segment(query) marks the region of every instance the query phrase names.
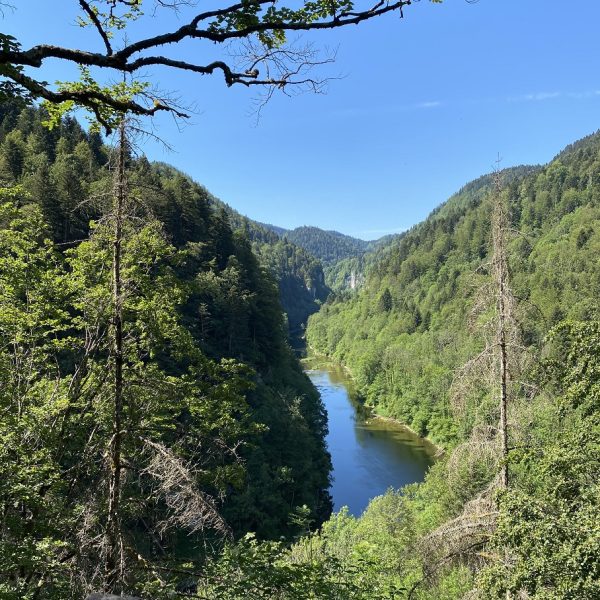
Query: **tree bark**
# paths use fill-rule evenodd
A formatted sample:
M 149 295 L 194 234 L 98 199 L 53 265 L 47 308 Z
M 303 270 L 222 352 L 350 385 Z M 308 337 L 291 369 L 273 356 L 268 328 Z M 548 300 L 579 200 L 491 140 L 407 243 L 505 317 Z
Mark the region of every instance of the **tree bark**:
M 113 250 L 113 287 L 112 291 L 113 309 L 113 341 L 113 359 L 114 363 L 112 433 L 109 449 L 110 470 L 109 475 L 107 531 L 106 578 L 107 588 L 111 591 L 118 591 L 122 577 L 121 561 L 122 541 L 120 514 L 122 463 L 121 457 L 122 453 L 123 386 L 123 327 L 121 262 L 122 258 L 123 214 L 127 191 L 126 187 L 125 166 L 126 143 L 125 120 L 121 119 L 118 160 L 115 181 L 113 208 L 114 229 Z
M 506 216 L 501 195 L 501 188 L 498 173 L 494 182 L 496 189 L 492 223 L 493 229 L 493 269 L 497 298 L 498 324 L 496 341 L 499 353 L 500 389 L 499 407 L 500 411 L 499 426 L 502 466 L 501 471 L 501 484 L 503 488 L 507 488 L 509 483 L 508 465 L 507 461 L 508 453 L 508 427 L 507 418 L 508 396 L 508 351 L 507 330 L 510 308 L 507 304 L 507 295 L 509 291 L 508 272 L 506 249 L 506 231 L 507 227 Z

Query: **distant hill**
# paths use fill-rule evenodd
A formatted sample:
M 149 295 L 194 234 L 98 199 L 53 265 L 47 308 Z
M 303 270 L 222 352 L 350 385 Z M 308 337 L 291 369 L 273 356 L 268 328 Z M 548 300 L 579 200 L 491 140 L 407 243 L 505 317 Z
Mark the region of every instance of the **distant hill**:
M 338 280 L 331 284 L 336 291 L 351 268 L 359 271 L 365 283 L 354 294 L 336 293 L 317 315 L 311 317 L 306 335 L 311 347 L 344 363 L 351 369 L 366 400 L 380 412 L 409 424 L 413 429 L 445 445 L 458 437 L 460 423 L 453 420 L 448 395 L 456 368 L 475 352 L 482 342 L 472 335 L 469 319 L 475 299 L 476 282 L 483 276 L 481 267 L 489 262 L 490 228 L 490 196 L 494 179 L 489 173 L 469 183 L 431 213 L 429 217 L 375 252 L 364 255 L 360 262 L 353 258 L 336 264 Z M 545 166 L 519 166 L 501 171 L 502 187 L 511 213 L 510 262 L 513 289 L 521 302 L 521 333 L 531 349 L 538 347 L 551 327 L 565 318 L 585 322 L 598 314 L 600 293 L 598 264 L 600 237 L 600 132 L 568 146 Z
M 371 265 L 376 265 L 385 255 L 405 234 L 401 233 L 384 236 L 376 240 L 368 242 L 367 250 L 357 255 L 343 259 L 324 267 L 326 283 L 337 296 L 357 292 L 364 284 Z
M 311 254 L 322 261 L 325 267 L 340 260 L 347 258 L 355 257 L 365 252 L 369 246 L 369 242 L 362 240 L 334 231 L 328 231 L 312 226 L 302 226 L 285 233 L 285 237 L 291 242 L 305 249 Z
M 287 229 L 274 225 L 266 223 L 255 221 L 255 223 L 256 223 L 265 229 L 266 229 L 275 233 L 280 237 L 285 235 L 288 231 Z
M 282 238 L 279 232 L 287 232 L 284 228 L 257 222 L 241 214 L 230 206 L 217 198 L 199 184 L 193 183 L 203 189 L 214 209 L 224 211 L 233 230 L 242 230 L 251 242 L 253 250 L 258 257 L 262 266 L 269 270 L 276 280 L 278 284 L 282 306 L 287 316 L 289 330 L 292 336 L 300 333 L 309 316 L 318 310 L 321 303 L 327 299 L 330 290 L 325 283 L 325 277 L 321 262 L 304 248 L 285 237 Z M 189 177 L 166 163 L 154 163 L 154 167 L 164 176 L 176 173 L 189 179 Z

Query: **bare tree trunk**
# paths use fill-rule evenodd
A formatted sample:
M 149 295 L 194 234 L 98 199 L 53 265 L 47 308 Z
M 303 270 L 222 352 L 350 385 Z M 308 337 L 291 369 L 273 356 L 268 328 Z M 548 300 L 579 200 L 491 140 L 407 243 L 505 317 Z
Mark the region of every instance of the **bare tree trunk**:
M 507 359 L 506 334 L 504 326 L 505 317 L 504 313 L 505 305 L 503 297 L 503 289 L 501 288 L 500 292 L 499 305 L 500 317 L 499 322 L 500 332 L 499 346 L 500 352 L 500 424 L 501 454 L 503 462 L 501 472 L 501 482 L 503 487 L 507 488 L 509 483 L 507 458 L 508 456 L 508 436 L 507 413 Z
M 115 178 L 113 209 L 114 228 L 113 251 L 113 317 L 113 330 L 114 388 L 112 434 L 109 450 L 110 466 L 108 496 L 106 575 L 106 582 L 109 590 L 118 591 L 122 577 L 121 560 L 122 538 L 120 515 L 122 452 L 123 384 L 123 331 L 121 263 L 122 255 L 123 215 L 127 191 L 126 187 L 125 166 L 126 143 L 125 120 L 120 123 L 120 132 L 118 162 Z
M 506 239 L 507 217 L 501 194 L 500 175 L 495 173 L 494 184 L 496 189 L 492 220 L 493 252 L 493 273 L 497 296 L 498 325 L 496 341 L 499 353 L 500 387 L 500 421 L 499 425 L 500 435 L 502 467 L 501 472 L 501 481 L 502 487 L 507 488 L 509 483 L 507 458 L 508 454 L 508 431 L 507 416 L 508 394 L 508 360 L 507 337 L 507 326 L 509 318 L 510 304 L 507 296 L 509 292 L 508 269 L 506 251 Z

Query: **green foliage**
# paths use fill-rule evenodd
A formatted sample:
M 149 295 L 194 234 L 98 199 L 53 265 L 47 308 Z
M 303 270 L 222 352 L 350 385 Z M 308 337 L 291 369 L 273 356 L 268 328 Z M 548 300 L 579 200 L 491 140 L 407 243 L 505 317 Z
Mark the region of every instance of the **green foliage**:
M 281 301 L 288 318 L 289 327 L 291 332 L 296 332 L 304 326 L 310 314 L 316 313 L 322 303 L 328 298 L 329 291 L 325 283 L 321 264 L 300 247 L 284 239 L 272 244 L 254 243 L 253 247 L 262 264 L 273 273 L 278 281 Z
M 58 368 L 52 359 L 70 344 L 67 334 L 69 318 L 65 305 L 68 301 L 67 280 L 58 257 L 47 236 L 39 210 L 34 205 L 19 209 L 13 203 L 3 201 L 0 207 L 0 357 L 0 502 L 2 513 L 2 534 L 0 538 L 0 568 L 4 574 L 0 581 L 0 596 L 9 599 L 34 598 L 34 589 L 20 573 L 45 572 L 57 581 L 55 589 L 57 594 L 67 590 L 68 567 L 59 559 L 70 548 L 64 540 L 64 529 L 72 523 L 72 514 L 66 508 L 65 485 L 60 476 L 60 467 L 56 450 L 61 441 L 59 420 L 66 406 L 68 386 L 58 378 Z M 21 189 L 2 190 L 3 199 L 20 195 Z
M 545 447 L 541 456 L 537 456 L 532 452 L 520 457 L 521 466 L 527 469 L 528 479 L 523 489 L 511 491 L 500 501 L 501 515 L 491 548 L 497 554 L 494 563 L 480 574 L 480 584 L 489 598 L 495 598 L 510 593 L 527 593 L 530 598 L 560 600 L 598 597 L 600 593 L 600 528 L 597 517 L 600 495 L 598 484 L 600 477 L 600 427 L 585 423 L 569 432 L 563 432 L 561 444 L 551 444 Z
M 585 418 L 596 417 L 600 406 L 600 357 L 598 353 L 600 346 L 600 328 L 598 321 L 578 322 L 565 321 L 550 331 L 549 340 L 552 345 L 552 353 L 545 363 L 546 372 L 556 384 L 561 398 L 561 406 L 563 414 L 568 414 L 574 411 Z
M 288 327 L 292 341 L 302 333 L 310 314 L 316 312 L 329 295 L 330 291 L 324 281 L 323 269 L 320 262 L 299 246 L 280 236 L 285 230 L 275 231 L 272 226 L 263 225 L 245 217 L 213 196 L 208 191 L 194 183 L 175 169 L 166 165 L 158 164 L 157 168 L 163 177 L 180 181 L 186 179 L 186 185 L 191 187 L 208 202 L 221 209 L 234 230 L 238 231 L 251 242 L 252 250 L 257 257 L 262 268 L 266 269 L 277 282 L 281 304 L 286 315 Z
M 396 561 L 395 572 L 416 599 L 463 598 L 468 592 L 482 598 L 516 597 L 564 599 L 598 597 L 598 479 L 599 422 L 598 303 L 600 292 L 597 263 L 600 223 L 600 136 L 596 134 L 571 146 L 544 168 L 521 167 L 504 172 L 504 186 L 515 236 L 509 242 L 511 282 L 520 303 L 521 334 L 534 364 L 528 375 L 538 394 L 526 390 L 527 400 L 512 403 L 510 420 L 516 447 L 509 451 L 510 487 L 497 498 L 498 518 L 489 541 L 486 533 L 478 553 L 470 558 L 457 552 L 432 558 L 430 532 L 450 521 L 441 535 L 454 539 L 455 549 L 473 538 L 457 535 L 462 523 L 475 528 L 470 501 L 487 488 L 495 475 L 478 446 L 463 445 L 432 467 L 425 482 L 403 491 L 404 527 L 398 546 L 384 535 L 387 523 L 371 521 L 371 538 L 381 543 L 376 553 Z M 484 339 L 470 326 L 481 275 L 477 272 L 489 253 L 489 212 L 485 198 L 491 186 L 487 176 L 468 185 L 409 232 L 391 242 L 376 258 L 365 257 L 367 280 L 357 294 L 333 296 L 309 322 L 307 335 L 310 345 L 348 365 L 367 403 L 380 413 L 398 418 L 451 450 L 470 436 L 473 427 L 490 411 L 490 399 L 483 384 L 465 398 L 465 409 L 455 414 L 448 397 L 458 367 L 482 350 Z M 322 536 L 338 531 L 332 546 L 342 553 L 356 544 L 355 537 L 379 499 L 356 521 L 339 515 L 324 525 Z
M 9 79 L 3 79 L 0 83 L 0 104 L 8 102 L 16 103 L 23 105 L 31 103 L 32 99 L 29 93 L 23 90 L 16 84 L 9 80 L 15 77 L 19 77 L 24 72 L 24 67 L 19 65 L 5 64 L 0 65 L 0 75 Z M 15 37 L 4 33 L 0 33 L 0 48 L 2 52 L 17 52 L 21 50 L 21 45 Z
M 600 593 L 600 527 L 597 516 L 600 503 L 600 397 L 598 393 L 600 358 L 597 350 L 600 337 L 600 322 L 566 322 L 553 330 L 551 335 L 553 358 L 548 362 L 547 370 L 560 396 L 560 436 L 555 429 L 541 447 L 525 448 L 512 454 L 512 460 L 521 476 L 519 488 L 508 490 L 500 499 L 501 516 L 491 547 L 499 558 L 479 575 L 479 584 L 489 598 L 512 593 L 526 594 L 531 598 L 559 600 L 597 597 Z
M 345 235 L 335 231 L 325 231 L 316 227 L 303 226 L 285 233 L 285 237 L 291 242 L 307 250 L 310 254 L 319 259 L 327 266 L 345 258 L 355 257 L 363 253 L 367 250 L 369 243 L 362 240 Z
M 78 81 L 68 82 L 57 82 L 58 92 L 65 92 L 76 97 L 79 94 L 90 94 L 97 97 L 111 97 L 115 103 L 120 103 L 124 105 L 128 102 L 144 96 L 146 91 L 150 88 L 150 83 L 146 81 L 123 81 L 106 86 L 100 85 L 92 76 L 89 68 L 79 65 L 80 77 Z M 86 109 L 92 113 L 90 119 L 91 131 L 99 132 L 101 125 L 111 130 L 116 129 L 123 117 L 124 112 L 111 107 L 101 100 L 97 100 L 87 104 Z M 43 105 L 49 116 L 42 124 L 51 130 L 58 125 L 64 117 L 79 107 L 75 100 L 69 100 L 59 103 L 45 101 Z
M 379 308 L 382 312 L 390 312 L 393 307 L 393 300 L 389 288 L 386 287 L 383 292 L 379 298 L 378 304 Z
M 300 541 L 293 550 L 310 548 L 314 554 L 328 552 L 343 563 L 359 549 L 366 550 L 376 557 L 380 581 L 393 580 L 411 592 L 410 597 L 424 600 L 459 599 L 469 595 L 479 598 L 523 597 L 558 600 L 597 597 L 599 593 L 600 555 L 598 519 L 600 468 L 600 431 L 598 390 L 600 323 L 596 320 L 583 322 L 566 321 L 552 330 L 543 348 L 544 359 L 537 371 L 537 383 L 545 392 L 522 406 L 512 407 L 512 426 L 526 432 L 526 444 L 510 449 L 511 484 L 497 499 L 499 512 L 493 534 L 478 552 L 475 561 L 455 559 L 451 553 L 443 554 L 441 562 L 432 560 L 429 533 L 461 513 L 469 524 L 469 502 L 481 488 L 477 476 L 486 485 L 492 475 L 485 463 L 469 464 L 478 457 L 465 454 L 446 457 L 435 464 L 424 482 L 372 500 L 364 514 L 357 519 L 342 511 L 324 524 L 318 536 Z M 454 535 L 451 527 L 445 526 L 445 536 Z M 465 531 L 466 541 L 472 540 Z M 475 527 L 476 518 L 469 526 Z
M 110 0 L 95 0 L 89 3 L 95 17 L 107 27 L 109 38 L 114 34 L 111 30 L 122 30 L 127 26 L 128 22 L 136 19 L 143 15 L 142 11 L 144 0 L 127 0 L 126 2 Z M 91 27 L 95 24 L 89 16 L 78 16 L 77 23 L 80 27 Z
M 375 241 L 367 242 L 365 248 L 358 253 L 327 264 L 325 268 L 325 276 L 326 282 L 336 294 L 336 299 L 343 299 L 350 296 L 363 286 L 368 272 L 378 264 L 383 259 L 393 246 L 394 241 L 400 239 L 404 234 L 384 236 Z
M 519 596 L 543 599 L 595 598 L 599 593 L 600 378 L 597 257 L 600 250 L 599 136 L 579 141 L 542 169 L 517 168 L 505 174 L 513 227 L 521 232 L 510 242 L 512 282 L 522 302 L 522 334 L 531 356 L 540 357 L 530 375 L 539 392 L 511 408 L 511 426 L 520 433 L 510 453 L 510 487 L 496 497 L 497 520 L 474 560 L 448 555 L 434 561 L 429 533 L 461 514 L 495 474 L 477 452 L 445 456 L 431 469 L 425 482 L 375 498 L 359 519 L 343 511 L 326 521 L 331 506 L 327 492 L 329 460 L 323 444 L 327 426 L 323 407 L 288 349 L 276 282 L 265 267 L 279 276 L 302 276 L 305 287 L 323 274 L 299 248 L 219 206 L 204 189 L 169 168 L 128 157 L 131 187 L 145 208 L 126 221 L 123 269 L 127 430 L 123 450 L 128 472 L 124 485 L 123 521 L 127 545 L 138 557 L 126 583 L 131 590 L 158 598 L 171 596 L 191 578 L 203 598 L 414 598 L 425 600 Z M 68 118 L 51 132 L 43 131 L 39 110 L 0 108 L 0 370 L 0 573 L 0 595 L 9 599 L 77 598 L 96 580 L 105 507 L 103 462 L 110 435 L 110 305 L 111 225 L 85 198 L 107 194 L 112 184 L 105 167 L 108 150 Z M 366 259 L 367 284 L 352 296 L 333 296 L 309 322 L 309 342 L 348 364 L 370 405 L 450 447 L 466 438 L 490 404 L 483 385 L 467 401 L 467 410 L 460 420 L 450 408 L 448 394 L 456 367 L 479 351 L 484 341 L 468 327 L 476 269 L 488 254 L 489 215 L 483 201 L 491 181 L 485 177 L 467 186 L 420 225 L 378 250 L 377 259 Z M 203 498 L 213 497 L 240 541 L 228 543 L 220 554 L 207 557 L 206 545 L 217 544 L 214 528 L 201 532 L 177 514 L 157 482 L 156 448 L 164 452 L 162 463 L 182 470 Z M 283 534 L 292 544 L 272 540 Z
M 354 373 L 367 402 L 384 415 L 398 418 L 442 445 L 452 445 L 469 432 L 469 423 L 458 424 L 452 416 L 448 394 L 456 369 L 483 348 L 483 341 L 468 324 L 475 300 L 475 271 L 487 260 L 489 235 L 489 216 L 485 198 L 492 180 L 486 176 L 469 184 L 413 229 L 392 241 L 376 258 L 367 259 L 367 281 L 357 295 L 333 297 L 310 321 L 307 336 L 310 346 L 345 363 Z M 600 187 L 591 175 L 599 168 L 597 135 L 583 146 L 564 153 L 544 169 L 520 167 L 503 172 L 513 227 L 521 232 L 510 241 L 512 282 L 522 307 L 520 318 L 526 343 L 538 348 L 549 328 L 565 317 L 586 318 L 594 312 L 600 292 L 600 283 L 592 258 L 600 249 L 596 232 L 600 221 Z M 385 310 L 390 304 L 386 289 L 390 292 L 392 310 Z
M 389 581 L 382 580 L 378 560 L 358 551 L 351 560 L 342 561 L 332 554 L 322 552 L 317 555 L 301 555 L 297 552 L 287 550 L 280 542 L 258 542 L 251 536 L 247 536 L 234 546 L 227 548 L 218 561 L 210 563 L 205 574 L 201 579 L 198 594 L 202 598 L 221 598 L 229 600 L 245 599 L 249 597 L 288 600 L 337 600 L 390 600 L 404 597 L 404 588 Z M 309 539 L 302 543 L 311 544 L 313 540 Z
M 167 573 L 191 562 L 195 569 L 206 556 L 208 547 L 218 548 L 223 515 L 235 536 L 253 530 L 262 538 L 296 535 L 306 525 L 288 518 L 295 507 L 306 505 L 316 526 L 329 516 L 331 504 L 328 492 L 330 461 L 325 448 L 326 418 L 319 398 L 287 345 L 287 336 L 275 281 L 259 264 L 245 235 L 232 232 L 227 215 L 213 204 L 204 189 L 184 178 L 127 157 L 132 199 L 124 225 L 123 260 L 124 406 L 126 421 L 122 449 L 125 471 L 121 515 L 129 565 L 126 584 L 130 590 L 150 589 L 155 579 L 149 566 L 158 563 Z M 41 125 L 43 109 L 1 113 L 0 160 L 6 185 L 0 189 L 0 422 L 0 532 L 0 571 L 10 575 L 1 578 L 0 596 L 8 598 L 78 598 L 101 584 L 102 544 L 106 511 L 105 456 L 112 434 L 112 348 L 111 344 L 113 223 L 110 215 L 101 216 L 103 198 L 110 197 L 113 177 L 106 168 L 107 149 L 68 118 L 48 133 Z M 181 514 L 181 506 L 198 506 L 200 502 L 212 516 L 203 527 Z M 161 484 L 168 473 L 183 473 L 177 483 Z M 100 204 L 86 201 L 94 195 Z

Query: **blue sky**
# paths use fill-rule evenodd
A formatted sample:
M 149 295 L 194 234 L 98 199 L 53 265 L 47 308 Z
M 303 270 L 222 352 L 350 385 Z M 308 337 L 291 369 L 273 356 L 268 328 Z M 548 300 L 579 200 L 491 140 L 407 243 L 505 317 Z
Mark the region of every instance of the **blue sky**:
M 155 131 L 175 149 L 167 153 L 161 145 L 147 141 L 144 150 L 151 159 L 167 161 L 186 172 L 220 198 L 251 218 L 289 228 L 309 224 L 368 239 L 403 230 L 419 221 L 465 183 L 489 170 L 499 154 L 504 166 L 547 162 L 569 143 L 600 128 L 600 35 L 600 2 L 596 0 L 478 0 L 447 0 L 441 5 L 422 0 L 405 9 L 405 19 L 392 15 L 355 27 L 303 38 L 337 51 L 336 65 L 323 67 L 322 76 L 341 76 L 331 82 L 326 95 L 276 96 L 264 109 L 258 125 L 252 113 L 252 94 L 241 88 L 226 89 L 220 76 L 200 78 L 194 75 L 155 70 L 148 77 L 198 107 L 195 115 L 182 130 L 166 115 L 154 121 Z M 81 32 L 74 24 L 76 0 L 26 0 L 14 11 L 5 11 L 3 30 L 21 39 L 25 47 L 39 42 L 94 46 L 90 41 L 91 31 Z M 49 81 L 68 78 L 70 74 L 58 61 L 49 62 L 42 75 Z M 187 43 L 171 55 L 189 59 L 197 51 Z M 144 34 L 140 24 L 130 32 L 132 41 Z M 152 30 L 165 24 L 163 20 L 150 24 Z

